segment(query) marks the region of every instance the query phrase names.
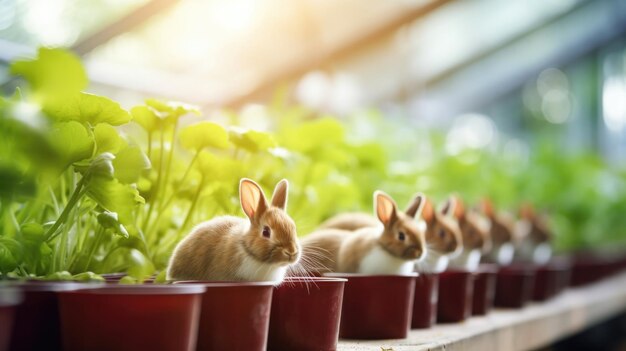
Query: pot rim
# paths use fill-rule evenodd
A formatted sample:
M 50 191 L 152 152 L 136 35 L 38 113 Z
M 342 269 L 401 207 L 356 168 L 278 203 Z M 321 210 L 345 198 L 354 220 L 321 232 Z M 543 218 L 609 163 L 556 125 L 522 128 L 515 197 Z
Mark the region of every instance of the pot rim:
M 56 281 L 34 280 L 17 280 L 15 281 L 9 281 L 0 283 L 0 289 L 4 287 L 15 288 L 27 292 L 53 292 L 72 291 L 88 289 L 96 289 L 107 284 L 104 282 L 88 282 L 66 281 Z
M 294 282 L 303 282 L 307 283 L 326 282 L 332 283 L 333 282 L 346 282 L 349 280 L 348 279 L 340 277 L 328 277 L 324 276 L 322 277 L 285 277 L 285 278 L 281 284 L 285 282 L 285 281 Z
M 100 295 L 175 295 L 198 294 L 203 294 L 206 290 L 205 286 L 198 284 L 181 284 L 175 285 L 169 284 L 149 285 L 139 284 L 135 285 L 103 284 L 102 286 L 92 288 L 68 291 L 61 291 L 60 294 L 77 294 Z
M 416 272 L 408 274 L 374 274 L 352 273 L 347 273 L 331 272 L 329 273 L 324 273 L 323 275 L 324 277 L 339 278 L 344 278 L 344 277 L 348 279 L 353 278 L 414 278 L 419 276 L 419 273 Z
M 257 281 L 251 282 L 241 281 L 220 281 L 198 280 L 181 280 L 177 281 L 173 281 L 171 285 L 187 285 L 194 284 L 202 286 L 206 288 L 236 287 L 257 287 L 255 286 L 264 287 L 270 287 L 275 285 L 275 282 L 269 281 Z

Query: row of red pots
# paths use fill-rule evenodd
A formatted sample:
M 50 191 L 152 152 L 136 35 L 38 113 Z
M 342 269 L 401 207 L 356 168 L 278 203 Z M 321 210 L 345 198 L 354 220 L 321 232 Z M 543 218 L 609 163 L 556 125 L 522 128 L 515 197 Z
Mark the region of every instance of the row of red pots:
M 544 301 L 557 295 L 568 286 L 570 271 L 570 267 L 566 261 L 556 260 L 544 266 L 539 266 L 519 264 L 501 267 L 493 264 L 482 264 L 476 272 L 471 272 L 456 270 L 449 270 L 439 274 L 422 274 L 417 278 L 414 307 L 412 319 L 412 328 L 429 328 L 436 322 L 442 323 L 459 322 L 468 318 L 472 315 L 486 315 L 494 305 L 498 307 L 509 308 L 521 308 L 530 301 Z
M 175 285 L 150 284 L 130 286 L 106 284 L 88 284 L 49 282 L 8 283 L 0 288 L 0 350 L 59 350 L 63 344 L 65 350 L 134 350 L 141 349 L 164 350 L 194 350 L 197 344 L 197 350 L 238 349 L 252 350 L 259 349 L 282 350 L 335 349 L 338 337 L 358 339 L 386 339 L 407 337 L 408 329 L 429 327 L 435 322 L 458 322 L 472 315 L 487 314 L 492 306 L 519 308 L 532 300 L 542 301 L 556 295 L 568 285 L 570 266 L 566 260 L 556 260 L 545 266 L 514 265 L 500 268 L 493 265 L 482 265 L 477 272 L 454 271 L 416 276 L 372 276 L 337 274 L 313 278 L 289 278 L 277 288 L 268 283 L 179 282 Z M 626 259 L 609 266 L 593 266 L 608 274 L 626 266 Z M 574 260 L 573 276 L 584 274 L 579 267 L 588 267 Z M 12 344 L 8 346 L 9 334 Z M 23 296 L 24 302 L 18 305 Z

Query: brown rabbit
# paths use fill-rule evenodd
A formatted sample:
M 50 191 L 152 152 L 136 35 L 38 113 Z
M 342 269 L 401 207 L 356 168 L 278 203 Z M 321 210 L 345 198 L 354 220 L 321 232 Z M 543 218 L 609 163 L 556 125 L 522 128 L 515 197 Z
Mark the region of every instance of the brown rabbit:
M 457 204 L 457 200 L 452 197 L 446 201 L 439 211 L 435 211 L 431 202 L 425 196 L 423 199 L 425 203 L 422 210 L 421 217 L 425 226 L 426 233 L 427 253 L 424 259 L 416 263 L 416 269 L 418 272 L 431 273 L 439 273 L 446 269 L 450 259 L 456 257 L 461 251 L 463 247 L 463 241 L 459 227 L 454 218 L 454 215 Z
M 272 198 L 271 204 L 268 203 L 260 186 L 250 179 L 241 179 L 239 189 L 241 206 L 248 219 L 230 216 L 217 217 L 198 225 L 179 243 L 174 251 L 168 266 L 167 275 L 168 280 L 210 280 L 233 281 L 273 281 L 278 284 L 282 281 L 288 269 L 299 261 L 301 250 L 293 220 L 286 213 L 288 182 L 282 179 L 276 186 Z
M 518 244 L 516 252 L 516 260 L 535 262 L 539 264 L 547 263 L 550 259 L 552 255 L 552 249 L 551 242 L 553 235 L 549 228 L 547 218 L 542 215 L 538 215 L 531 204 L 527 203 L 521 206 L 520 211 L 520 219 L 517 223 L 516 230 L 518 238 Z
M 458 222 L 463 240 L 463 250 L 459 255 L 450 261 L 450 266 L 456 268 L 465 269 L 471 271 L 475 271 L 478 267 L 480 260 L 482 254 L 487 253 L 491 249 L 490 224 L 489 220 L 473 209 L 467 210 L 459 196 L 454 196 L 457 204 L 454 213 L 454 217 Z
M 506 265 L 512 262 L 515 249 L 516 240 L 515 231 L 515 222 L 512 216 L 506 213 L 496 213 L 490 200 L 486 198 L 481 201 L 480 207 L 481 213 L 485 215 L 491 222 L 490 233 L 492 240 L 492 247 L 488 254 L 485 257 L 486 261 Z
M 420 194 L 405 213 L 397 210 L 396 203 L 386 194 L 378 190 L 374 194 L 374 206 L 376 214 L 380 223 L 372 227 L 367 227 L 352 231 L 331 228 L 318 230 L 305 237 L 302 241 L 304 252 L 304 260 L 311 262 L 317 261 L 315 267 L 308 267 L 316 273 L 333 272 L 376 274 L 407 274 L 413 272 L 414 262 L 422 257 L 425 249 L 424 234 L 414 220 L 421 201 Z M 307 257 L 309 250 L 318 252 L 322 257 Z

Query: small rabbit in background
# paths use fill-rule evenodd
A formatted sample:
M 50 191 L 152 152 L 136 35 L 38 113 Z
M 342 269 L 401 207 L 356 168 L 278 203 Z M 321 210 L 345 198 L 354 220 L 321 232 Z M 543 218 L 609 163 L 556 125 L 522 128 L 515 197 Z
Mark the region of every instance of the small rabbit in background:
M 413 266 L 415 261 L 420 259 L 425 253 L 424 232 L 418 226 L 414 219 L 420 202 L 420 197 L 413 201 L 406 212 L 399 211 L 396 204 L 391 197 L 381 191 L 375 191 L 374 196 L 374 208 L 378 221 L 372 226 L 368 226 L 352 231 L 342 229 L 328 228 L 320 229 L 303 238 L 302 243 L 304 250 L 304 259 L 310 261 L 317 261 L 317 267 L 310 267 L 317 273 L 331 272 L 377 274 L 408 274 L 413 272 Z M 323 256 L 307 258 L 308 253 L 315 250 Z
M 545 264 L 551 259 L 552 253 L 552 247 L 551 243 L 553 235 L 549 228 L 547 218 L 542 215 L 538 215 L 531 204 L 526 203 L 521 206 L 520 211 L 520 219 L 517 223 L 516 228 L 516 233 L 519 241 L 516 252 L 516 259 L 521 261 L 532 262 L 538 264 Z
M 435 211 L 432 204 L 428 198 L 424 196 L 422 200 L 424 204 L 421 208 L 421 213 L 419 223 L 425 230 L 426 235 L 427 253 L 423 260 L 416 263 L 415 270 L 422 273 L 440 273 L 446 270 L 449 264 L 449 260 L 459 255 L 463 248 L 463 241 L 459 227 L 454 217 L 457 205 L 457 201 L 454 197 L 450 197 L 443 205 L 439 211 Z
M 502 265 L 508 265 L 513 261 L 516 243 L 515 226 L 515 222 L 513 216 L 507 213 L 495 213 L 492 202 L 488 199 L 482 199 L 480 206 L 481 213 L 489 219 L 491 224 L 490 229 L 490 234 L 492 241 L 492 247 L 488 254 L 484 256 L 485 261 L 495 263 Z
M 459 255 L 451 260 L 449 266 L 460 269 L 464 269 L 470 271 L 476 271 L 480 263 L 481 255 L 490 251 L 492 245 L 490 233 L 490 229 L 491 223 L 486 217 L 481 215 L 477 210 L 471 209 L 466 209 L 460 197 L 454 196 L 457 203 L 454 215 L 458 222 L 461 231 L 463 242 L 463 250 Z
M 294 222 L 286 212 L 288 189 L 288 180 L 281 180 L 276 186 L 270 203 L 268 203 L 260 186 L 252 180 L 241 179 L 239 189 L 241 206 L 248 219 L 231 216 L 220 216 L 197 225 L 176 247 L 170 260 L 167 271 L 167 280 L 207 280 L 230 281 L 272 281 L 278 284 L 282 282 L 288 269 L 296 264 L 300 259 L 301 251 Z

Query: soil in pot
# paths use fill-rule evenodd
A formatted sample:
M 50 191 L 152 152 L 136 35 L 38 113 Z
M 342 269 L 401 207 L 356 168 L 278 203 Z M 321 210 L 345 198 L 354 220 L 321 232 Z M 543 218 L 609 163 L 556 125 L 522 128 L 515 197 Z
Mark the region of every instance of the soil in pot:
M 268 344 L 268 350 L 274 351 L 279 350 L 300 350 L 304 351 L 313 350 L 336 350 L 344 291 L 345 279 L 318 277 L 289 277 L 284 280 L 282 284 L 276 287 L 273 294 L 271 310 Z
M 138 350 L 165 351 L 190 351 L 195 350 L 202 294 L 206 290 L 201 285 L 106 285 L 98 289 L 59 292 L 59 302 L 64 350 L 69 351 L 89 350 L 94 351 L 134 351 Z

